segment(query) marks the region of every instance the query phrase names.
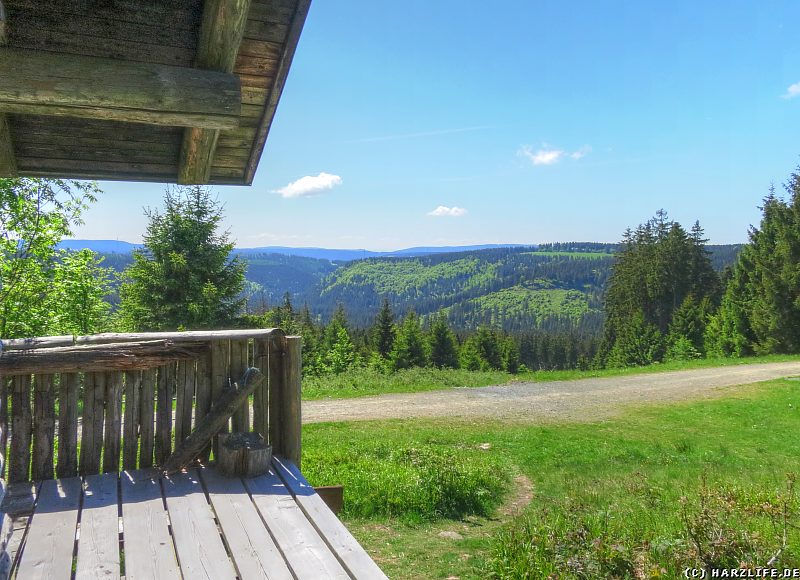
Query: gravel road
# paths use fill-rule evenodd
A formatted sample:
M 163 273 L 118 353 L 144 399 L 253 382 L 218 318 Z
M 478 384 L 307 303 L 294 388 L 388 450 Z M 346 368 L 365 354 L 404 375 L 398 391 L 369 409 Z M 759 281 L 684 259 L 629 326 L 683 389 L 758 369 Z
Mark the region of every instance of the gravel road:
M 722 396 L 728 387 L 773 379 L 800 375 L 800 362 L 750 364 L 725 367 L 614 377 L 545 382 L 523 382 L 479 388 L 464 388 L 409 394 L 391 394 L 351 399 L 306 401 L 302 407 L 304 423 L 425 417 L 493 418 L 537 422 L 560 420 L 595 420 L 612 416 L 626 406 L 633 404 L 670 402 Z

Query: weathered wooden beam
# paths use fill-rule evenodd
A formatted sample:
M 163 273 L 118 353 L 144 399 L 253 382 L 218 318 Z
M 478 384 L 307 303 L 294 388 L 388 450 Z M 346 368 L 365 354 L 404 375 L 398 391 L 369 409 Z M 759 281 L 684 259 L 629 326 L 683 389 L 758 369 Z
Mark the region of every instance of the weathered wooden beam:
M 205 3 L 195 66 L 202 69 L 231 73 L 234 68 L 238 51 L 241 44 L 250 7 L 250 0 L 206 0 Z M 178 182 L 182 184 L 208 184 L 220 130 L 194 127 L 185 129 L 179 163 Z
M 176 450 L 162 463 L 162 470 L 168 474 L 177 471 L 191 463 L 202 451 L 214 435 L 220 431 L 239 406 L 246 403 L 247 398 L 266 377 L 256 368 L 252 367 L 247 369 L 241 379 L 223 391 L 206 417 L 198 423 L 190 435 L 181 442 L 176 441 Z
M 4 351 L 0 360 L 0 373 L 11 375 L 57 372 L 94 372 L 145 369 L 182 359 L 196 358 L 208 351 L 207 342 L 193 342 L 176 344 L 168 340 L 156 340 L 133 343 L 115 343 L 103 345 L 64 347 L 22 351 Z
M 274 82 L 270 88 L 266 105 L 258 125 L 258 132 L 250 154 L 250 159 L 247 165 L 244 177 L 244 182 L 247 186 L 252 184 L 266 141 L 289 71 L 290 66 L 311 4 L 311 0 L 299 0 L 290 24 Z
M 224 340 L 265 339 L 276 336 L 280 337 L 284 334 L 282 330 L 273 328 L 263 329 L 242 329 L 207 331 L 163 332 L 125 333 L 105 333 L 82 336 L 69 335 L 15 339 L 7 339 L 2 341 L 2 350 L 6 351 L 19 350 L 26 350 L 85 345 L 99 345 L 104 344 L 138 342 L 154 340 L 169 340 L 176 343 Z
M 5 177 L 12 177 L 17 175 L 17 168 L 16 159 L 7 116 L 0 112 L 0 176 Z M 0 0 L 0 47 L 5 46 L 8 40 L 7 19 L 2 0 Z
M 238 126 L 241 107 L 240 80 L 234 75 L 222 72 L 60 53 L 2 48 L 0 52 L 0 111 L 13 113 L 77 117 L 172 126 L 230 129 Z

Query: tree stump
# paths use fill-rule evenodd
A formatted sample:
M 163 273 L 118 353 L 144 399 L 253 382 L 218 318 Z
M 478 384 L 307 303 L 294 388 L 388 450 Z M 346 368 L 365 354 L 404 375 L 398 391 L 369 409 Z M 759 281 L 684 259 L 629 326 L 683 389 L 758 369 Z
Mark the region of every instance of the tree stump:
M 250 432 L 252 433 L 232 433 L 219 435 L 219 453 L 217 461 L 217 467 L 222 474 L 229 476 L 254 477 L 265 474 L 269 471 L 272 452 L 271 446 L 266 444 L 261 434 Z

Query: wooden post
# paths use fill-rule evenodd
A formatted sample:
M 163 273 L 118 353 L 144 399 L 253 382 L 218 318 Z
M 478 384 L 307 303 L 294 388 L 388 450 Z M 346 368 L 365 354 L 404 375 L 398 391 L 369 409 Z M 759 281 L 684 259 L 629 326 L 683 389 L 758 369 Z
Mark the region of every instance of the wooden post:
M 216 464 L 220 472 L 225 475 L 243 477 L 255 477 L 266 474 L 269 470 L 271 457 L 271 447 L 266 444 L 262 436 L 258 433 L 232 433 L 219 436 L 219 457 Z
M 123 470 L 134 470 L 137 466 L 137 456 L 139 448 L 139 433 L 141 422 L 140 396 L 142 387 L 142 371 L 125 371 L 124 391 L 125 401 L 123 428 L 123 455 L 122 466 Z
M 302 425 L 301 410 L 301 381 L 302 359 L 302 338 L 298 336 L 287 336 L 285 340 L 285 350 L 283 360 L 283 391 L 280 402 L 281 426 L 282 432 L 280 438 L 282 449 L 282 455 L 300 468 L 301 454 L 301 429 Z
M 272 446 L 274 455 L 284 455 L 283 436 L 283 418 L 281 412 L 282 400 L 284 393 L 284 381 L 283 364 L 286 336 L 274 336 L 269 339 L 268 362 L 269 391 L 268 402 L 269 424 L 269 435 L 268 442 Z
M 140 401 L 140 420 L 141 426 L 140 437 L 141 445 L 140 447 L 139 468 L 150 468 L 153 464 L 155 422 L 155 397 L 157 377 L 157 369 L 149 369 L 142 372 L 142 389 Z
M 266 442 L 269 436 L 269 386 L 266 380 L 255 391 L 253 397 L 253 431 L 260 434 Z M 268 356 L 269 346 L 269 341 L 262 339 L 254 339 L 254 355 L 253 366 L 260 369 L 265 376 L 269 376 Z
M 155 443 L 155 462 L 160 465 L 172 452 L 172 423 L 173 419 L 172 400 L 174 390 L 176 363 L 172 363 L 159 368 L 157 391 L 157 417 Z
M 119 371 L 106 373 L 105 408 L 105 420 L 103 466 L 103 473 L 115 473 L 119 471 L 122 406 L 123 373 Z
M 238 340 L 236 341 L 231 341 L 230 352 L 230 367 L 229 376 L 231 381 L 236 380 L 243 375 L 244 371 L 249 368 L 248 353 L 249 344 L 247 340 Z M 232 417 L 232 431 L 237 432 L 247 432 L 250 430 L 249 421 L 249 404 L 243 404 L 237 408 Z
M 19 375 L 14 377 L 12 395 L 12 417 L 11 442 L 9 454 L 9 483 L 29 481 L 30 450 L 32 419 L 30 401 L 30 395 L 31 379 L 30 375 Z

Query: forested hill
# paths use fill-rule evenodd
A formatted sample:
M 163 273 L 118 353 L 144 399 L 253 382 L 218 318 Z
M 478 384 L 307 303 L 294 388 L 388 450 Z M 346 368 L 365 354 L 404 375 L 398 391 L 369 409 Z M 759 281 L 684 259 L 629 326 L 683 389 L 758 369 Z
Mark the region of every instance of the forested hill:
M 413 307 L 422 317 L 443 309 L 456 329 L 472 329 L 482 324 L 491 324 L 508 330 L 529 329 L 555 330 L 578 329 L 593 332 L 601 329 L 603 294 L 618 245 L 597 243 L 561 243 L 530 247 L 496 248 L 408 257 L 378 257 L 348 262 L 266 253 L 243 252 L 238 255 L 248 263 L 247 274 L 250 311 L 259 311 L 279 304 L 288 291 L 297 308 L 306 303 L 313 314 L 326 321 L 341 303 L 351 323 L 362 328 L 371 324 L 385 295 L 399 316 Z M 708 246 L 715 269 L 721 270 L 735 260 L 741 245 Z M 105 265 L 121 270 L 131 262 L 131 254 L 105 254 Z

